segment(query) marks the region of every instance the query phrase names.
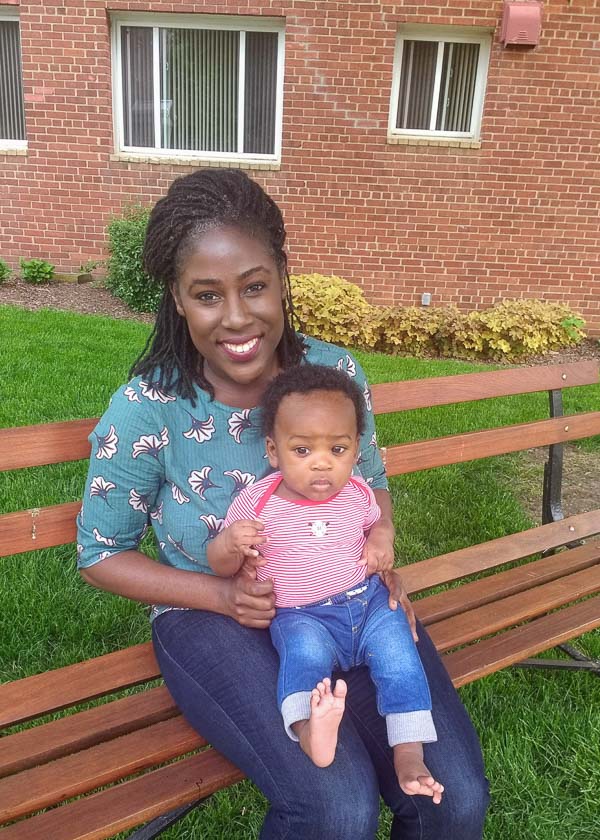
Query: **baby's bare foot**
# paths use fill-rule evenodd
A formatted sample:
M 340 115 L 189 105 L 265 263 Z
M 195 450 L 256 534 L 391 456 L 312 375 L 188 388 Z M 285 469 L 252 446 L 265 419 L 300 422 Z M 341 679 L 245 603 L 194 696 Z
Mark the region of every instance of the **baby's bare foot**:
M 399 744 L 393 747 L 395 769 L 400 787 L 407 795 L 423 795 L 432 797 L 434 804 L 440 804 L 444 787 L 432 777 L 423 760 L 423 754 L 422 743 L 411 743 Z
M 333 762 L 336 750 L 338 729 L 344 712 L 347 686 L 343 680 L 338 679 L 332 692 L 330 679 L 326 678 L 319 682 L 311 694 L 311 716 L 309 720 L 299 722 L 294 728 L 298 735 L 301 747 L 317 766 L 325 767 Z

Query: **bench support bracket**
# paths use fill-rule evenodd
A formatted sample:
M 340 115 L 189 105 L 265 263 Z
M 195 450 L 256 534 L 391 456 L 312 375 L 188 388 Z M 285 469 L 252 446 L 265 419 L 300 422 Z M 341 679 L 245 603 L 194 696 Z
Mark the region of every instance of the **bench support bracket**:
M 186 815 L 211 797 L 205 797 L 192 803 L 179 807 L 164 815 L 158 817 L 133 832 L 128 836 L 128 840 L 152 840 L 157 837 L 168 828 L 174 825 Z
M 526 659 L 519 663 L 515 663 L 514 667 L 531 668 L 538 668 L 562 670 L 575 671 L 588 671 L 600 677 L 600 661 L 587 656 L 569 644 L 561 644 L 556 647 L 568 654 L 571 660 L 555 660 L 532 658 Z

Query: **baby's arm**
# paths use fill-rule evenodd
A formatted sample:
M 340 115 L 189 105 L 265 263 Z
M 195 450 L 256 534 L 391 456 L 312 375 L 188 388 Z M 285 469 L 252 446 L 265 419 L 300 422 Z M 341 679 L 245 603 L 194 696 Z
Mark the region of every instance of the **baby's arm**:
M 247 561 L 251 566 L 261 565 L 260 552 L 254 547 L 268 542 L 266 537 L 261 535 L 265 525 L 259 520 L 242 519 L 234 522 L 219 533 L 207 546 L 207 559 L 210 566 L 216 574 L 226 577 L 234 576 Z

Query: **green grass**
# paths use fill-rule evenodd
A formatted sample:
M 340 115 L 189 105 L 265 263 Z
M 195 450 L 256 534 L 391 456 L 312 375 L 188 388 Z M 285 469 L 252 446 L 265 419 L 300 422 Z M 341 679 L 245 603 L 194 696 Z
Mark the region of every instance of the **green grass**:
M 591 675 L 512 670 L 500 672 L 460 691 L 481 736 L 493 796 L 484 840 L 590 840 L 599 834 L 596 807 L 600 776 L 597 722 L 600 705 L 600 681 Z M 11 307 L 0 307 L 0 426 L 22 425 L 99 415 L 145 342 L 149 328 L 138 323 L 49 311 L 32 313 Z M 150 638 L 145 610 L 134 603 L 86 587 L 75 572 L 74 549 L 64 547 L 0 560 L 0 680 L 5 681 L 107 652 Z M 407 563 L 515 531 L 530 525 L 512 491 L 521 460 L 515 455 L 400 477 L 392 481 L 401 555 Z M 533 420 L 547 416 L 546 396 L 542 394 L 404 414 L 377 420 L 381 444 L 476 428 Z M 163 836 L 185 840 L 199 835 L 230 840 L 246 840 L 257 835 L 266 806 L 263 798 L 248 782 L 214 796 L 205 808 L 191 815 Z M 86 468 L 83 463 L 0 474 L 0 512 L 80 499 Z M 358 353 L 372 382 L 452 374 L 482 368 L 464 363 L 396 358 Z M 567 391 L 565 411 L 595 410 L 600 403 L 600 387 Z M 600 657 L 599 635 L 587 634 L 579 645 L 592 655 Z M 390 815 L 383 809 L 379 839 L 387 836 Z M 585 443 L 587 448 L 600 449 L 599 439 Z

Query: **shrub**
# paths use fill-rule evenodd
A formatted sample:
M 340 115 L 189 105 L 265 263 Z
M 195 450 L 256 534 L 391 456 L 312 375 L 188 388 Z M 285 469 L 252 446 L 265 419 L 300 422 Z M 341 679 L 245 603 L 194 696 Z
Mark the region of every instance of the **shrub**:
M 142 268 L 142 252 L 150 210 L 139 207 L 128 209 L 123 216 L 115 218 L 109 223 L 107 230 L 109 241 L 109 255 L 106 285 L 114 295 L 122 300 L 135 311 L 144 312 L 157 312 L 163 289 L 162 285 L 151 279 Z
M 492 359 L 502 358 L 513 359 L 542 354 L 564 347 L 578 344 L 585 336 L 583 320 L 567 305 L 537 300 L 508 300 L 497 304 L 488 310 L 472 313 L 473 320 L 483 341 L 483 352 Z
M 4 260 L 0 259 L 0 283 L 5 282 L 11 274 L 11 270 L 7 263 Z
M 463 313 L 455 305 L 429 309 L 393 307 L 382 310 L 380 317 L 380 335 L 377 348 L 383 352 L 402 352 L 420 355 L 434 354 L 445 357 L 472 359 L 480 358 L 510 361 L 544 354 L 557 349 L 578 344 L 585 335 L 583 329 L 584 321 L 566 305 L 533 300 L 513 300 L 501 302 L 486 310 Z
M 337 276 L 325 276 L 318 274 L 292 275 L 290 279 L 295 312 L 301 330 L 307 334 L 343 346 L 374 347 L 379 333 L 377 308 L 368 303 L 359 287 Z
M 32 284 L 41 284 L 50 282 L 54 278 L 55 268 L 51 263 L 41 259 L 32 259 L 28 260 L 20 259 L 21 273 L 23 280 Z

